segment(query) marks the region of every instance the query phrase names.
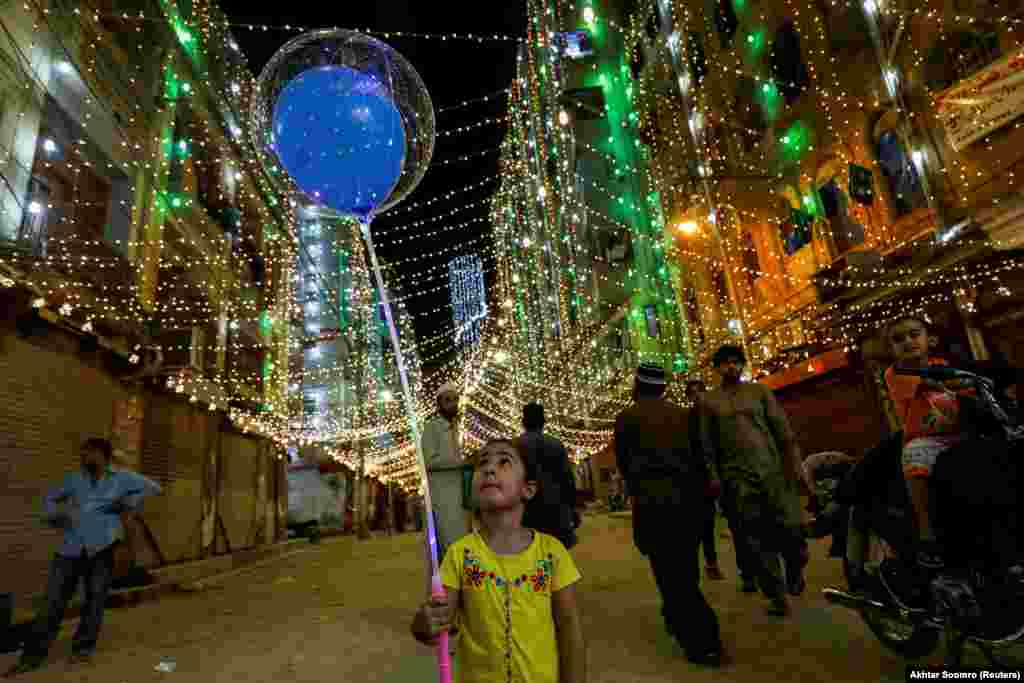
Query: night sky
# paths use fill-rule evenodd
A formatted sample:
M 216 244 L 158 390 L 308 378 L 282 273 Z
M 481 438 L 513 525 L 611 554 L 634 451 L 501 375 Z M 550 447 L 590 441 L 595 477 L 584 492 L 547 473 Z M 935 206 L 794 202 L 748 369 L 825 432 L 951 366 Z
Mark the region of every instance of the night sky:
M 442 11 L 437 4 L 405 0 L 381 0 L 375 3 L 298 3 L 302 10 L 288 14 L 288 3 L 276 3 L 274 16 L 253 14 L 253 10 L 264 4 L 246 0 L 222 0 L 221 5 L 231 22 L 281 27 L 288 25 L 316 28 L 331 27 L 377 31 L 405 31 L 438 35 L 457 33 L 524 35 L 526 23 L 525 2 L 482 4 L 465 0 L 445 0 Z M 487 96 L 509 87 L 514 73 L 516 43 L 508 42 L 379 37 L 397 49 L 411 62 L 425 81 L 436 111 L 473 99 Z M 402 206 L 472 185 L 497 174 L 497 151 L 461 163 L 431 167 L 419 187 L 396 208 L 394 216 L 385 213 L 374 222 L 375 245 L 382 260 L 401 259 L 472 241 L 491 229 L 485 221 L 419 241 L 388 247 L 389 235 L 410 236 L 410 231 L 394 232 L 396 227 L 449 212 L 465 204 L 489 198 L 498 186 L 495 181 L 417 210 L 401 211 Z M 503 122 L 438 139 L 432 159 L 436 162 L 487 150 L 497 150 L 505 131 Z M 447 287 L 435 293 L 413 296 L 406 302 L 415 317 L 417 336 L 422 340 L 452 326 Z M 279 47 L 299 33 L 295 31 L 247 29 L 235 26 L 231 29 L 247 58 L 255 76 Z M 437 131 L 450 130 L 504 114 L 506 98 L 500 97 L 437 114 Z M 406 284 L 423 271 L 476 248 L 468 245 L 406 266 L 402 270 Z M 422 227 L 426 233 L 487 215 L 488 205 L 483 203 Z M 421 357 L 431 365 L 441 364 L 451 356 L 429 359 L 451 345 L 451 334 L 444 341 L 421 347 Z M 447 282 L 447 272 L 431 271 L 419 289 L 434 289 Z M 404 296 L 416 295 L 415 287 L 407 287 Z M 484 259 L 485 271 L 493 268 L 493 261 Z

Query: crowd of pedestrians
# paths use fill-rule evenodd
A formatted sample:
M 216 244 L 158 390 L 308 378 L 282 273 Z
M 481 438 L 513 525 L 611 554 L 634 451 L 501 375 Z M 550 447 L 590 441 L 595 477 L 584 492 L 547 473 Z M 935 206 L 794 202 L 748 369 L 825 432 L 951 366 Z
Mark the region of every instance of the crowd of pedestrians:
M 790 612 L 787 596 L 803 593 L 807 547 L 802 535 L 799 490 L 804 477 L 799 447 L 783 411 L 767 386 L 740 381 L 747 360 L 741 348 L 723 345 L 712 359 L 721 384 L 712 391 L 696 380 L 686 386 L 689 408 L 666 401 L 667 376 L 663 368 L 643 363 L 636 372 L 632 405 L 620 413 L 615 422 L 615 458 L 632 505 L 633 537 L 637 549 L 647 558 L 660 594 L 665 625 L 694 663 L 719 667 L 724 656 L 717 616 L 701 592 L 699 554 L 703 546 L 705 576 L 716 581 L 725 577 L 717 562 L 715 521 L 720 505 L 734 537 L 741 590 L 765 594 L 768 613 L 782 618 Z M 416 612 L 411 631 L 421 642 L 432 643 L 443 630 L 449 632 L 465 681 L 487 679 L 487 671 L 518 671 L 515 680 L 585 681 L 574 586 L 580 575 L 570 554 L 580 522 L 573 474 L 565 446 L 544 432 L 544 407 L 530 403 L 523 410 L 523 433 L 518 439 L 490 441 L 471 464 L 472 486 L 462 487 L 462 479 L 444 480 L 463 465 L 456 436 L 458 394 L 452 385 L 444 385 L 438 395 L 439 417 L 429 423 L 423 437 L 447 597 L 432 599 Z

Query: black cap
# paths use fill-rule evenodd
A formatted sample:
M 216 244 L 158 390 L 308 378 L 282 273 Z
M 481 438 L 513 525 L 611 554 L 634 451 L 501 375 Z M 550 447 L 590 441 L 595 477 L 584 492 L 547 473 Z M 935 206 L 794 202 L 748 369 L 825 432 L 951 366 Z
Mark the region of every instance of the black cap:
M 661 367 L 657 365 L 649 363 L 643 363 L 638 368 L 636 374 L 637 381 L 648 384 L 657 385 L 664 385 L 667 383 L 665 370 Z

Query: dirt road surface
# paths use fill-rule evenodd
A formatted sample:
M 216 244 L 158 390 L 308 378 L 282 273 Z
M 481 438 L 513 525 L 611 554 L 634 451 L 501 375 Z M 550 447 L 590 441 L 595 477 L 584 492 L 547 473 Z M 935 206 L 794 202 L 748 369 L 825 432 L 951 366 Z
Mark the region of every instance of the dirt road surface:
M 96 658 L 87 666 L 71 666 L 68 661 L 73 623 L 66 624 L 46 669 L 18 678 L 30 683 L 68 682 L 137 683 L 158 680 L 172 683 L 283 682 L 346 682 L 431 683 L 437 679 L 432 651 L 411 639 L 408 625 L 425 587 L 420 534 L 407 534 L 362 541 L 349 537 L 330 539 L 303 552 L 227 578 L 204 589 L 127 609 L 109 610 Z M 584 575 L 580 590 L 591 683 L 653 683 L 684 681 L 831 683 L 905 680 L 905 662 L 883 650 L 854 613 L 825 603 L 819 589 L 841 581 L 840 562 L 827 558 L 827 542 L 813 544 L 806 595 L 793 599 L 794 614 L 784 621 L 766 615 L 764 598 L 739 592 L 732 545 L 724 529 L 718 545 L 726 581 L 703 582 L 707 596 L 719 615 L 731 664 L 718 672 L 691 666 L 661 626 L 659 600 L 646 560 L 632 547 L 630 518 L 588 514 L 580 531 L 581 541 L 573 553 Z M 155 668 L 163 660 L 173 660 L 174 672 L 162 673 Z M 14 657 L 0 656 L 2 671 L 14 663 Z M 928 661 L 941 664 L 941 652 Z

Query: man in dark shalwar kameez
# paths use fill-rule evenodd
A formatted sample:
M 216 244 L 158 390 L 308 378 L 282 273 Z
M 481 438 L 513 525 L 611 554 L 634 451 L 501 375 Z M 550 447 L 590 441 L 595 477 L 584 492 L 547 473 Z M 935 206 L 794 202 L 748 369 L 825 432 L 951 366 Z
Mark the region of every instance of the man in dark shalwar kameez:
M 615 450 L 618 466 L 633 497 L 633 528 L 635 545 L 649 560 L 663 603 L 662 613 L 668 630 L 679 642 L 691 662 L 712 666 L 721 665 L 722 649 L 717 617 L 701 593 L 698 548 L 707 510 L 705 499 L 710 481 L 708 467 L 696 433 L 691 428 L 690 411 L 665 401 L 666 372 L 658 366 L 645 364 L 638 367 L 634 389 L 634 404 L 618 415 L 615 427 Z

